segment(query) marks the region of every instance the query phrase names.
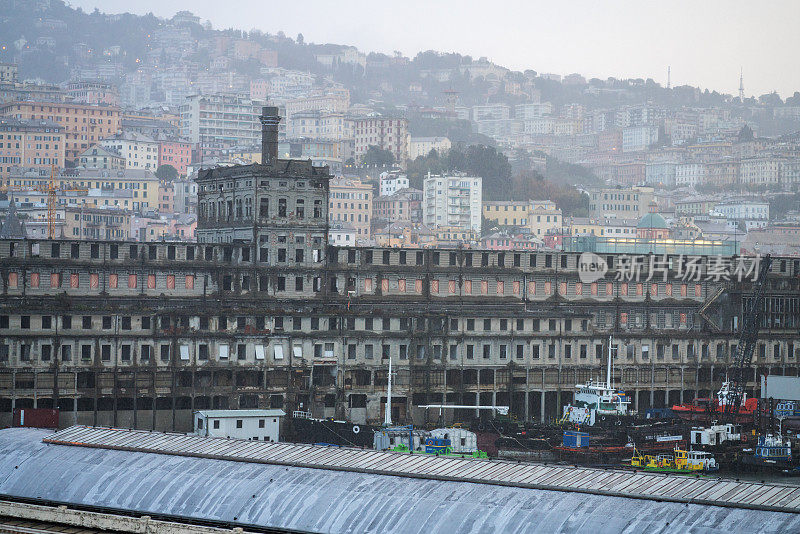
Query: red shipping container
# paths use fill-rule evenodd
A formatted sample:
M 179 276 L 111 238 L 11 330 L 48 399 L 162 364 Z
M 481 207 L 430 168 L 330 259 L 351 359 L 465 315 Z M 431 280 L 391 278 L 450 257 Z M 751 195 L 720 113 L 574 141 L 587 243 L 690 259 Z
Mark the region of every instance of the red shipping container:
M 14 409 L 13 416 L 13 427 L 53 428 L 54 429 L 58 428 L 59 416 L 59 409 L 40 409 L 31 408 L 19 409 Z

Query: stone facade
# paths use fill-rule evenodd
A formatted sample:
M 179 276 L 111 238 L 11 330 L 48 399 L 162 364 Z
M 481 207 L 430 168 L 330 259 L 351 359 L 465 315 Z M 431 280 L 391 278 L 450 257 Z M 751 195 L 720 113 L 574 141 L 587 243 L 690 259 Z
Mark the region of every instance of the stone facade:
M 0 424 L 10 424 L 12 407 L 60 407 L 63 424 L 79 423 L 190 431 L 193 408 L 308 408 L 317 416 L 347 417 L 357 422 L 382 420 L 389 356 L 398 372 L 392 389 L 403 420 L 423 421 L 425 413 L 412 407 L 429 402 L 510 405 L 514 415 L 528 419 L 554 418 L 571 398 L 574 385 L 602 373 L 609 337 L 618 347 L 614 380 L 632 394 L 636 408 L 660 407 L 714 393 L 723 378 L 737 340 L 734 327 L 741 322 L 742 299 L 752 290 L 748 282 L 683 281 L 678 277 L 679 259 L 674 257 L 667 279 L 643 283 L 614 280 L 621 256 L 606 257 L 611 266 L 604 280 L 583 284 L 578 275 L 577 253 L 329 248 L 324 262 L 261 262 L 256 243 L 141 243 L 5 240 L 0 241 L 2 288 L 0 308 Z M 800 318 L 799 259 L 776 258 L 767 287 L 767 312 L 748 387 L 752 394 L 762 373 L 797 374 L 800 349 L 796 334 Z

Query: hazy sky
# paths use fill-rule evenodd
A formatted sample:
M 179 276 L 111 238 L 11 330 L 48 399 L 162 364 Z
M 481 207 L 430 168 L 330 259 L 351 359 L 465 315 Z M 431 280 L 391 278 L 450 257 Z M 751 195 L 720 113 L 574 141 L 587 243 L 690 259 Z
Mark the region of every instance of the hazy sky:
M 465 53 L 476 58 L 483 56 L 512 69 L 565 74 L 577 72 L 587 77 L 650 78 L 666 85 L 667 66 L 671 65 L 673 85 L 687 84 L 737 94 L 740 68 L 744 71 L 745 93 L 750 96 L 777 90 L 783 98 L 800 90 L 800 0 L 555 0 L 541 1 L 469 0 L 428 1 L 416 0 L 281 0 L 67 0 L 70 4 L 90 11 L 96 7 L 110 13 L 130 11 L 141 14 L 149 12 L 168 18 L 179 10 L 188 9 L 218 28 L 259 29 L 273 34 L 280 30 L 293 37 L 302 32 L 307 42 L 353 44 L 363 51 L 391 52 L 398 49 L 410 57 L 422 50 Z

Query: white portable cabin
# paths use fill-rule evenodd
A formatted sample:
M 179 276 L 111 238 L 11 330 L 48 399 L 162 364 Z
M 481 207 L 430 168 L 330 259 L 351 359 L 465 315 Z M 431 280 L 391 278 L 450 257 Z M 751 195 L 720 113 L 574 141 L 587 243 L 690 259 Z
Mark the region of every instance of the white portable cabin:
M 741 441 L 741 427 L 733 424 L 725 424 L 723 425 L 711 425 L 709 428 L 697 427 L 692 428 L 690 435 L 690 443 L 693 445 L 700 445 L 713 446 L 720 445 L 727 441 Z
M 451 444 L 451 450 L 455 453 L 471 453 L 478 450 L 477 443 L 477 435 L 469 430 L 458 428 L 439 428 L 430 431 L 430 437 L 440 439 L 449 439 Z
M 286 415 L 284 411 L 279 409 L 247 409 L 243 410 L 199 410 L 194 412 L 194 433 L 199 436 L 210 437 L 219 437 L 236 439 L 266 441 L 279 441 L 281 418 Z

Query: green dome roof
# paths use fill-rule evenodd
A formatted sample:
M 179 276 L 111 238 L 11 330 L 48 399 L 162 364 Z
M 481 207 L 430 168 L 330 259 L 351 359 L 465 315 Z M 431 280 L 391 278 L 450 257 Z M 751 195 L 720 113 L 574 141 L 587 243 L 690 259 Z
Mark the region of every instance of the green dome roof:
M 637 228 L 654 229 L 667 229 L 669 228 L 664 218 L 660 215 L 656 213 L 649 213 L 643 217 L 637 225 Z

